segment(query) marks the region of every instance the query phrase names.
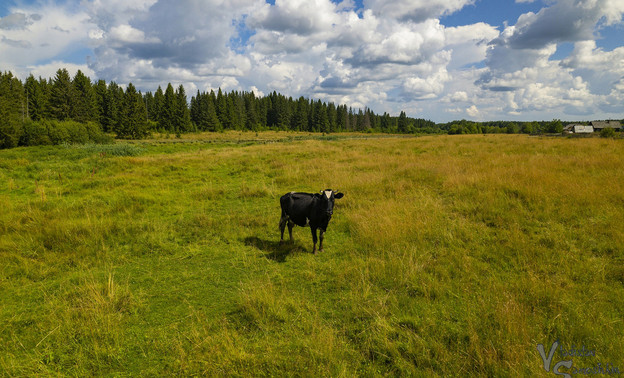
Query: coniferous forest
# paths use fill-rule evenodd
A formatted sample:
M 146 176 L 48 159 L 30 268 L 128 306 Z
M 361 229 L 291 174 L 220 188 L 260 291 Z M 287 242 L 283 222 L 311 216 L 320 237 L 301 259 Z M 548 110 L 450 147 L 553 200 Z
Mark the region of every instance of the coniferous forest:
M 252 92 L 224 91 L 197 92 L 189 98 L 182 84 L 176 88 L 170 83 L 163 89 L 160 85 L 155 92 L 142 93 L 131 82 L 124 87 L 113 81 L 99 80 L 95 82 L 79 70 L 72 78 L 67 69 L 59 69 L 53 78 L 35 78 L 32 74 L 23 82 L 10 72 L 0 72 L 0 148 L 35 145 L 70 143 L 103 142 L 111 141 L 113 137 L 124 139 L 142 139 L 155 132 L 179 135 L 191 132 L 216 132 L 230 130 L 283 130 L 326 133 L 345 132 L 371 132 L 417 134 L 554 133 L 561 133 L 564 124 L 559 120 L 531 122 L 493 121 L 489 122 L 455 121 L 439 125 L 429 120 L 408 117 L 403 110 L 398 116 L 376 114 L 367 107 L 363 110 L 301 97 L 295 99 L 273 92 L 266 96 L 257 96 Z
M 72 78 L 67 69 L 59 69 L 53 78 L 35 78 L 32 74 L 23 82 L 10 72 L 0 73 L 0 149 L 26 145 L 72 143 L 104 140 L 112 135 L 118 138 L 137 139 L 146 137 L 153 132 L 176 134 L 201 131 L 250 130 L 285 130 L 328 133 L 341 132 L 431 133 L 439 131 L 434 122 L 422 119 L 408 118 L 404 111 L 397 117 L 376 114 L 369 109 L 353 109 L 346 106 L 301 97 L 294 99 L 275 92 L 263 97 L 256 96 L 253 92 L 223 91 L 198 92 L 190 97 L 181 84 L 176 89 L 170 83 L 163 89 L 160 85 L 155 92 L 141 93 L 131 82 L 124 87 L 112 81 L 99 80 L 94 82 L 79 70 Z

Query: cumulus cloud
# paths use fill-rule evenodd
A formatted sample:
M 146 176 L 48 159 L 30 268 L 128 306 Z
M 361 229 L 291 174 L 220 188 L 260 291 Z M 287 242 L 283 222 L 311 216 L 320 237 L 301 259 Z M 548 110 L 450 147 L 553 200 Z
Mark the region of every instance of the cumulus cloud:
M 623 47 L 609 53 L 596 48 L 595 31 L 606 25 L 621 20 L 624 9 L 624 3 L 606 0 L 580 1 L 576 0 L 560 0 L 536 13 L 522 14 L 515 25 L 507 25 L 500 35 L 489 43 L 486 58 L 487 69 L 480 74 L 475 84 L 492 93 L 503 93 L 503 110 L 511 115 L 526 113 L 545 113 L 559 111 L 574 115 L 591 114 L 598 111 L 609 93 L 613 93 L 614 83 L 624 76 Z M 574 51 L 567 57 L 560 61 L 553 59 L 558 45 L 563 42 L 575 42 Z
M 543 8 L 537 13 L 530 12 L 520 16 L 513 28 L 507 42 L 515 49 L 539 49 L 551 43 L 564 42 L 574 42 L 594 39 L 595 26 L 610 25 L 621 22 L 624 11 L 624 2 L 617 0 L 593 0 L 589 1 L 573 0 L 559 0 L 551 6 Z
M 304 35 L 308 35 L 315 32 L 327 31 L 338 19 L 336 13 L 338 6 L 330 1 L 326 0 L 276 0 L 275 5 L 273 6 L 266 4 L 248 18 L 247 24 L 252 28 Z
M 461 9 L 465 6 L 474 3 L 474 0 L 402 0 L 389 2 L 384 0 L 364 0 L 365 7 L 371 9 L 376 13 L 383 17 L 390 17 L 402 21 L 407 21 L 422 22 L 431 19 L 435 19 L 443 15 L 451 14 Z
M 450 27 L 444 26 L 444 17 L 481 3 L 475 0 L 409 0 L 389 1 L 276 0 L 272 5 L 263 0 L 90 0 L 71 7 L 67 1 L 55 6 L 53 0 L 42 5 L 14 7 L 0 21 L 0 54 L 6 69 L 14 69 L 23 76 L 30 71 L 53 74 L 56 68 L 66 66 L 61 57 L 78 49 L 92 50 L 91 57 L 73 66 L 100 78 L 124 84 L 131 82 L 144 91 L 171 82 L 175 85 L 183 84 L 190 95 L 198 89 L 251 90 L 258 94 L 278 91 L 293 97 L 304 96 L 395 114 L 404 109 L 410 115 L 443 121 L 456 116 L 482 119 L 527 118 L 549 119 L 579 114 L 622 114 L 624 82 L 624 46 L 606 52 L 594 42 L 607 27 L 621 24 L 624 4 L 621 0 L 548 0 L 540 11 L 520 15 L 514 23 L 494 25 L 482 22 Z M 574 49 L 567 57 L 555 58 L 562 43 L 574 44 Z M 516 0 L 516 3 L 529 3 L 533 0 Z
M 155 37 L 147 38 L 147 40 L 143 31 L 136 29 L 129 25 L 119 25 L 111 28 L 110 33 L 110 37 L 115 40 L 122 43 L 138 44 L 143 43 L 158 43 L 161 41 Z
M 13 29 L 23 29 L 32 24 L 36 20 L 40 19 L 39 15 L 28 16 L 24 13 L 16 12 L 8 15 L 4 17 L 0 17 L 0 29 L 10 30 Z
M 0 39 L 1 42 L 7 45 L 12 47 L 25 49 L 29 49 L 33 46 L 32 45 L 29 41 L 23 40 L 13 40 L 2 36 Z
M 23 76 L 27 75 L 34 62 L 45 62 L 58 55 L 64 53 L 72 52 L 76 46 L 83 46 L 87 38 L 85 28 L 88 17 L 83 11 L 73 11 L 48 4 L 42 6 L 34 5 L 11 9 L 8 15 L 0 19 L 0 54 L 5 69 L 12 69 L 16 74 Z
M 479 110 L 478 109 L 475 105 L 473 105 L 466 109 L 466 114 L 473 118 L 478 118 L 480 114 Z

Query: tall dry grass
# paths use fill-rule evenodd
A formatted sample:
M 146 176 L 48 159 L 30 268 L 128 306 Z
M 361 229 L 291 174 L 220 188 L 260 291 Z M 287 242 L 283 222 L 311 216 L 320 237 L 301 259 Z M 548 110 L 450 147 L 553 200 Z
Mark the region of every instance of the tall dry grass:
M 253 145 L 184 143 L 143 146 L 137 156 L 104 156 L 81 150 L 46 148 L 3 152 L 0 159 L 5 184 L 0 190 L 0 258 L 3 264 L 0 279 L 0 368 L 14 375 L 51 374 L 86 375 L 126 374 L 143 375 L 417 375 L 518 376 L 545 375 L 536 345 L 550 346 L 553 341 L 596 349 L 595 359 L 575 359 L 575 366 L 619 361 L 624 338 L 622 332 L 624 184 L 621 140 L 540 138 L 517 135 L 472 136 L 322 140 L 312 138 Z M 279 196 L 292 190 L 315 192 L 329 187 L 343 191 L 325 239 L 326 253 L 311 256 L 309 229 L 295 229 L 295 244 L 278 245 Z M 38 152 L 55 155 L 57 160 L 41 159 Z

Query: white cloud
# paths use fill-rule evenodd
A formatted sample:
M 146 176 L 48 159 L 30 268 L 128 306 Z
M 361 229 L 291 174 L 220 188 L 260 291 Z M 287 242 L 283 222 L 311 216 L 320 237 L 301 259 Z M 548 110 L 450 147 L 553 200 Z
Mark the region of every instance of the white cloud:
M 86 64 L 76 64 L 59 61 L 52 61 L 52 62 L 45 64 L 34 66 L 29 67 L 29 72 L 33 74 L 34 77 L 54 78 L 59 68 L 66 68 L 71 77 L 72 77 L 76 74 L 79 69 L 84 74 L 92 78 L 96 76 L 95 72 L 89 68 Z
M 161 41 L 157 38 L 153 37 L 146 39 L 144 32 L 140 30 L 136 29 L 129 25 L 120 25 L 111 28 L 109 33 L 111 38 L 117 41 L 124 43 L 158 43 Z M 94 35 L 90 31 L 90 36 Z
M 294 97 L 301 95 L 394 114 L 405 109 L 409 115 L 445 121 L 452 117 L 467 117 L 483 119 L 548 119 L 587 114 L 624 117 L 622 106 L 624 86 L 624 46 L 607 51 L 597 47 L 595 41 L 606 26 L 621 25 L 624 3 L 620 0 L 548 0 L 540 11 L 519 16 L 514 24 L 505 24 L 502 28 L 482 22 L 446 28 L 439 19 L 467 7 L 482 6 L 482 2 L 473 0 L 363 0 L 364 8 L 356 9 L 356 1 L 305 0 L 277 0 L 273 6 L 262 0 L 93 0 L 79 4 L 68 2 L 57 5 L 51 0 L 30 6 L 14 7 L 0 21 L 0 53 L 4 66 L 24 78 L 30 72 L 52 77 L 60 66 L 80 70 L 92 77 L 124 84 L 131 82 L 144 91 L 170 82 L 184 85 L 190 97 L 197 89 L 252 90 L 258 95 L 275 91 Z M 92 48 L 91 59 L 79 62 L 64 60 L 65 55 Z M 565 42 L 574 44 L 574 50 L 565 58 L 556 60 L 558 46 Z M 534 2 L 530 0 L 515 0 L 519 3 Z
M 4 66 L 13 69 L 16 74 L 21 77 L 27 76 L 32 67 L 36 67 L 35 62 L 45 62 L 64 53 L 71 52 L 77 46 L 83 46 L 88 39 L 87 31 L 88 15 L 83 11 L 74 12 L 48 4 L 43 7 L 37 7 L 33 6 L 10 9 L 10 14 L 0 19 L 0 54 Z
M 479 117 L 480 113 L 478 109 L 475 105 L 473 105 L 466 109 L 466 114 L 471 117 L 474 118 L 475 118 Z
M 247 24 L 252 28 L 255 28 L 301 35 L 308 35 L 315 32 L 328 31 L 338 19 L 336 12 L 338 8 L 335 4 L 328 0 L 276 0 L 274 6 L 265 4 L 249 17 Z
M 376 13 L 383 17 L 390 17 L 402 21 L 409 21 L 422 22 L 429 19 L 433 19 L 440 16 L 453 13 L 461 9 L 465 6 L 474 3 L 474 0 L 400 0 L 396 1 L 376 0 L 364 0 L 365 7 L 371 9 Z
M 456 27 L 445 28 L 444 32 L 446 37 L 446 46 L 451 49 L 453 53 L 450 68 L 460 69 L 470 64 L 478 63 L 486 59 L 486 55 L 488 47 L 488 43 L 499 35 L 499 31 L 494 27 L 485 23 L 481 22 L 475 24 Z

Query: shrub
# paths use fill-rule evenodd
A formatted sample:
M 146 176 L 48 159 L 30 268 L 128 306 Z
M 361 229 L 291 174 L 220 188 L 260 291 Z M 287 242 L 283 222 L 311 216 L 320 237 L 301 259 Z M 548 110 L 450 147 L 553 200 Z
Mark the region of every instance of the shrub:
M 0 123 L 0 148 L 10 148 L 20 146 L 53 145 L 66 144 L 83 144 L 88 143 L 109 144 L 113 143 L 113 138 L 103 133 L 99 125 L 95 123 L 81 123 L 70 120 L 65 121 L 49 120 L 34 121 L 30 120 L 24 121 L 9 120 L 4 123 Z
M 51 121 L 49 120 L 40 121 L 45 125 L 50 139 L 52 143 L 56 145 L 65 143 L 69 143 L 69 133 L 66 127 L 64 127 L 62 122 L 54 120 Z
M 23 133 L 20 138 L 19 145 L 24 146 L 49 145 L 53 143 L 50 139 L 46 125 L 40 122 L 26 121 L 23 125 Z
M 10 120 L 0 120 L 0 148 L 11 148 L 17 146 L 23 132 L 23 126 L 18 122 L 13 122 Z
M 608 128 L 603 128 L 600 133 L 600 136 L 604 138 L 608 138 L 616 136 L 615 135 L 615 129 L 606 127 Z

